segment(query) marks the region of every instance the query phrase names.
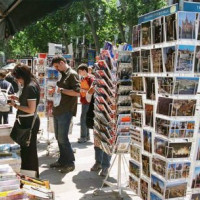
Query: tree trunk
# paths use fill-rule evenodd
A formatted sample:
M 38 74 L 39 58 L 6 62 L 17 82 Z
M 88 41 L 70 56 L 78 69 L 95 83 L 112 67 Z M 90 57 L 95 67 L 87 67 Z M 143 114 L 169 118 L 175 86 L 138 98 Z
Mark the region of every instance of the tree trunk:
M 129 30 L 129 34 L 128 43 L 131 44 L 132 44 L 132 37 L 133 31 L 133 27 L 134 26 L 130 25 Z
M 126 42 L 125 33 L 124 28 L 122 24 L 123 23 L 118 22 L 118 26 L 120 31 L 122 42 Z
M 96 32 L 96 29 L 95 24 L 92 17 L 90 12 L 85 1 L 85 0 L 83 1 L 83 5 L 85 10 L 86 17 L 88 21 L 88 22 L 90 25 L 93 37 L 95 43 L 96 53 L 98 54 L 100 49 L 99 42 L 99 38 Z

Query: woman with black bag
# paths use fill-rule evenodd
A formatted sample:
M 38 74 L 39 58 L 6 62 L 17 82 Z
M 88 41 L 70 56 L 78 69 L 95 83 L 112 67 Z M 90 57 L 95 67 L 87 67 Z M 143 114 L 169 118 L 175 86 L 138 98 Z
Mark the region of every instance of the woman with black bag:
M 39 177 L 38 154 L 37 156 L 37 135 L 39 128 L 40 124 L 40 120 L 37 114 L 37 105 L 39 104 L 40 98 L 40 89 L 39 85 L 37 81 L 31 72 L 30 68 L 28 66 L 21 63 L 22 64 L 17 64 L 13 70 L 12 74 L 19 84 L 21 84 L 22 88 L 23 88 L 20 96 L 19 97 L 15 96 L 14 95 L 10 96 L 10 102 L 9 104 L 17 109 L 16 121 L 15 122 L 13 129 L 14 130 L 16 124 L 17 123 L 19 123 L 20 127 L 23 127 L 24 129 L 29 128 L 33 125 L 30 141 L 30 144 L 26 146 L 22 145 L 20 145 L 21 151 L 21 170 L 28 170 L 36 172 L 36 177 Z M 16 104 L 16 101 L 20 102 L 18 103 L 20 104 Z M 12 131 L 14 135 L 16 133 L 13 131 Z M 35 119 L 34 121 L 34 117 L 35 115 Z

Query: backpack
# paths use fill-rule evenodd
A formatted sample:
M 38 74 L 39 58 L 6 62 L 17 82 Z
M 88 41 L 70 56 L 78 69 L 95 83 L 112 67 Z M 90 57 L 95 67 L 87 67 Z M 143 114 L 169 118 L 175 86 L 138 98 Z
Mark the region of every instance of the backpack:
M 9 112 L 10 111 L 10 107 L 7 103 L 8 97 L 8 93 L 10 89 L 11 85 L 11 83 L 10 83 L 7 89 L 1 89 L 0 87 L 0 112 Z

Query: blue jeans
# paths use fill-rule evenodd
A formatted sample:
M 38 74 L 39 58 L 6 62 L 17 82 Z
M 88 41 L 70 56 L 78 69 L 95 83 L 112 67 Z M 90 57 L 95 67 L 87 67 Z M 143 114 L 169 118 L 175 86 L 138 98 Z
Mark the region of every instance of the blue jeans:
M 56 116 L 54 116 L 54 123 L 55 135 L 58 143 L 60 154 L 60 158 L 59 156 L 58 162 L 63 165 L 74 165 L 75 158 L 74 155 L 73 151 L 70 144 L 68 136 L 69 130 L 70 125 L 72 117 L 72 113 L 70 112 L 66 112 L 66 113 Z
M 81 123 L 81 138 L 85 138 L 89 137 L 89 130 L 86 124 L 86 116 L 89 108 L 89 104 L 82 104 L 81 121 L 80 119 Z
M 95 151 L 95 157 L 96 163 L 98 163 L 102 165 L 102 169 L 109 168 L 110 166 L 110 164 L 111 156 L 102 151 L 99 147 L 94 147 Z

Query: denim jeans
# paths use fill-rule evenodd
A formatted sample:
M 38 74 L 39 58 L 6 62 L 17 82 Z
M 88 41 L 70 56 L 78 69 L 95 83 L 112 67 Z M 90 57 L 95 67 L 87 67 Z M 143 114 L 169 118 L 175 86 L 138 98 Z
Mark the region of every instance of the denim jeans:
M 8 116 L 9 112 L 0 112 L 0 124 L 8 124 Z
M 66 112 L 66 113 L 56 116 L 54 116 L 54 123 L 55 135 L 57 140 L 60 153 L 60 158 L 59 156 L 58 162 L 63 165 L 73 165 L 75 160 L 74 154 L 70 144 L 68 136 L 69 132 L 69 129 L 72 117 L 72 113 L 70 112 Z
M 89 108 L 89 104 L 82 104 L 81 121 L 80 119 L 81 123 L 81 138 L 85 138 L 89 137 L 89 130 L 86 124 L 86 116 Z
M 94 147 L 95 151 L 95 157 L 96 163 L 98 163 L 102 165 L 102 169 L 109 168 L 110 166 L 110 164 L 111 156 L 102 151 L 99 147 Z

